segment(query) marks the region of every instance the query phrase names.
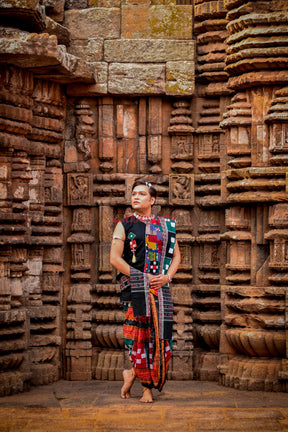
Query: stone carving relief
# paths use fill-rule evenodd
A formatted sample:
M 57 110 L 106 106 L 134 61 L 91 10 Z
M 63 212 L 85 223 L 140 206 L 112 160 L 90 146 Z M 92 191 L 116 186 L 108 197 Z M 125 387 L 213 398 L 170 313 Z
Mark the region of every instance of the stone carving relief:
M 170 175 L 170 203 L 180 205 L 192 205 L 194 201 L 194 188 L 193 175 L 182 174 L 180 175 Z
M 48 258 L 62 246 L 62 198 L 62 172 L 58 162 L 53 158 L 60 155 L 60 149 L 63 137 L 61 123 L 64 116 L 63 97 L 58 84 L 53 84 L 35 79 L 32 73 L 11 66 L 1 67 L 1 98 L 7 109 L 2 122 L 1 133 L 4 140 L 1 146 L 1 168 L 2 194 L 1 214 L 7 228 L 3 233 L 6 239 L 2 244 L 1 256 L 6 258 L 1 261 L 1 285 L 2 309 L 1 326 L 5 326 L 1 359 L 2 369 L 0 389 L 2 395 L 27 388 L 32 384 L 38 385 L 58 380 L 60 376 L 60 326 L 60 293 L 62 268 L 62 253 L 58 254 L 52 265 Z M 14 110 L 14 128 L 8 120 Z M 11 236 L 11 240 L 6 248 L 7 236 Z M 5 142 L 10 148 L 8 153 L 5 147 Z M 14 140 L 14 146 L 8 144 Z M 9 195 L 7 187 L 11 190 Z
M 82 173 L 76 174 L 69 174 L 67 179 L 68 183 L 68 194 L 67 199 L 70 205 L 76 205 L 91 204 L 92 188 L 92 180 L 91 175 Z

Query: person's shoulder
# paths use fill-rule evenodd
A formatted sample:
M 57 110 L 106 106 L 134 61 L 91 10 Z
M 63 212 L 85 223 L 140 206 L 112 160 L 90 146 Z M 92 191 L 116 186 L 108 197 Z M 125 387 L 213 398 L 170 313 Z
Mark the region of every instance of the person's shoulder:
M 126 215 L 121 219 L 121 223 L 125 226 L 132 224 L 139 221 L 137 219 L 134 214 L 128 214 L 130 215 Z
M 176 220 L 171 218 L 166 217 L 162 217 L 163 224 L 164 222 L 168 230 L 174 232 L 176 229 Z
M 176 224 L 176 220 L 175 219 L 164 216 L 158 216 L 159 219 L 166 222 L 171 223 L 171 222 Z

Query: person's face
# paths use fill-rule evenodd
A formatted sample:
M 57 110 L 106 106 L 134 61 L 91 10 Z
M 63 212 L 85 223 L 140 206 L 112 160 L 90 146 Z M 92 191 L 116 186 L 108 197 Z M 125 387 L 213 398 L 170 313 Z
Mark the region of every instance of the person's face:
M 137 211 L 144 212 L 148 210 L 151 210 L 151 206 L 155 203 L 155 198 L 150 196 L 149 189 L 147 186 L 143 185 L 138 185 L 133 189 L 132 194 L 131 205 L 132 203 L 132 208 Z

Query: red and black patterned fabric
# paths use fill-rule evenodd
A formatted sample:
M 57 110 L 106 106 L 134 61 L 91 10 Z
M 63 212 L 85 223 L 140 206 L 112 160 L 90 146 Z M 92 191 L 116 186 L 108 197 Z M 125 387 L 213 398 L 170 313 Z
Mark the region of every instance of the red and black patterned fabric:
M 129 356 L 133 366 L 135 374 L 144 387 L 155 388 L 161 391 L 166 380 L 168 367 L 172 349 L 172 340 L 161 340 L 159 336 L 158 317 L 156 304 L 154 295 L 150 293 L 151 312 L 151 316 L 147 317 L 135 317 L 133 313 L 133 307 L 128 304 L 124 304 L 125 316 L 125 322 L 123 328 L 123 335 L 125 344 L 129 351 Z
M 173 305 L 169 285 L 165 285 L 158 290 L 150 289 L 149 284 L 149 273 L 154 275 L 167 273 L 173 256 L 176 239 L 176 223 L 172 220 L 158 217 L 154 217 L 144 222 L 130 219 L 124 225 L 126 238 L 133 238 L 140 249 L 137 254 L 137 246 L 136 253 L 137 259 L 143 258 L 143 251 L 145 255 L 143 262 L 137 261 L 137 265 L 132 263 L 131 248 L 124 246 L 124 257 L 130 266 L 130 277 L 123 275 L 120 280 L 121 290 L 126 296 L 126 302 L 124 295 L 122 299 L 125 311 L 125 321 L 123 329 L 124 341 L 129 350 L 129 355 L 136 375 L 144 386 L 161 390 L 165 382 L 169 360 L 171 356 L 172 344 Z M 142 247 L 144 239 L 145 248 Z

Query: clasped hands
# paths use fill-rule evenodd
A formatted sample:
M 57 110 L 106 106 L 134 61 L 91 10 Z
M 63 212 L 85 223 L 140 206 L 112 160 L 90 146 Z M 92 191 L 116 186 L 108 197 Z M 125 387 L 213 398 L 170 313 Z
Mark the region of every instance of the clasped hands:
M 168 275 L 161 274 L 155 275 L 149 274 L 149 284 L 150 288 L 155 289 L 159 289 L 163 286 L 167 284 L 169 282 L 169 278 Z

